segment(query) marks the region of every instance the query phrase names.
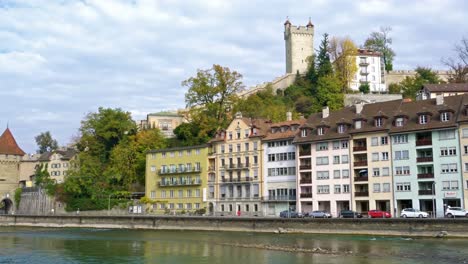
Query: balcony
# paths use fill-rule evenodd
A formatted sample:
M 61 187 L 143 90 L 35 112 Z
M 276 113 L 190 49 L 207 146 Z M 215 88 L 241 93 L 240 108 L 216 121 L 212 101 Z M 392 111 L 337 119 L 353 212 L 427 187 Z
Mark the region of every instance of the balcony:
M 312 198 L 312 193 L 301 193 L 300 196 L 302 198 Z
M 432 145 L 432 139 L 420 139 L 416 140 L 416 146 L 427 146 Z
M 368 176 L 364 176 L 360 177 L 354 177 L 354 181 L 357 182 L 368 181 Z
M 225 165 L 225 169 L 227 170 L 231 170 L 248 169 L 249 167 L 249 163 L 245 164 L 243 163 L 239 163 L 237 164 L 231 164 Z
M 196 167 L 192 168 L 184 168 L 186 169 L 177 168 L 172 170 L 168 169 L 164 170 L 162 168 L 159 172 L 159 174 L 163 175 L 166 174 L 179 174 L 188 173 L 201 172 L 201 167 Z
M 311 155 L 311 151 L 309 150 L 300 150 L 299 152 L 299 156 L 309 156 Z
M 366 166 L 368 165 L 367 160 L 363 160 L 365 161 L 355 161 L 354 164 L 355 167 L 361 167 Z
M 300 184 L 310 184 L 312 183 L 312 179 L 310 178 L 301 178 L 300 180 Z
M 311 168 L 311 164 L 306 164 L 298 166 L 300 167 L 300 170 L 310 170 Z
M 192 180 L 190 181 L 173 181 L 175 182 L 165 181 L 167 182 L 160 181 L 159 184 L 160 187 L 175 186 L 196 186 L 201 185 L 202 181 L 200 180 Z
M 367 151 L 367 146 L 354 146 L 353 149 L 354 152 L 361 151 Z
M 216 171 L 215 166 L 209 166 L 208 169 L 208 171 L 215 171 L 215 169 Z
M 268 202 L 285 201 L 294 201 L 296 200 L 296 196 L 286 195 L 283 195 L 279 196 L 267 196 L 263 197 L 263 200 Z
M 359 63 L 360 66 L 368 66 L 369 64 L 370 63 L 365 60 L 361 60 Z
M 421 174 L 417 174 L 417 178 L 420 179 L 432 179 L 434 178 L 434 174 L 432 173 L 419 173 Z
M 434 194 L 433 190 L 420 190 L 418 191 L 419 195 L 434 195 Z
M 433 157 L 417 157 L 417 162 L 433 162 Z
M 361 191 L 359 192 L 355 192 L 355 197 L 367 197 L 369 196 L 369 192 L 367 191 Z
M 362 71 L 361 69 L 360 74 L 361 75 L 367 75 L 370 73 L 367 71 Z

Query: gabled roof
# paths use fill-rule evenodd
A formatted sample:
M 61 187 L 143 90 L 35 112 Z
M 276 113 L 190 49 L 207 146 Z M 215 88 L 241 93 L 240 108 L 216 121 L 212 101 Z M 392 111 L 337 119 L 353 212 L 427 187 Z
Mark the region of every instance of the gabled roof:
M 303 125 L 306 121 L 306 119 L 301 119 L 297 120 L 294 120 L 275 123 L 272 123 L 270 127 L 275 127 L 280 128 L 286 126 L 289 128 L 283 132 L 279 131 L 274 133 L 270 130 L 262 140 L 265 141 L 284 139 L 294 138 L 298 132 L 299 131 L 299 126 Z M 298 126 L 297 130 L 292 130 L 291 127 L 294 126 Z
M 78 152 L 74 149 L 70 148 L 65 149 L 67 150 L 57 150 L 43 153 L 39 158 L 39 161 L 50 161 L 50 157 L 55 153 L 62 155 L 61 160 L 69 160 L 73 158 Z
M 430 92 L 468 92 L 468 83 L 449 83 L 445 84 L 424 84 L 422 88 Z
M 25 153 L 18 145 L 14 137 L 9 129 L 10 128 L 7 128 L 0 137 L 0 154 L 17 155 L 23 156 Z

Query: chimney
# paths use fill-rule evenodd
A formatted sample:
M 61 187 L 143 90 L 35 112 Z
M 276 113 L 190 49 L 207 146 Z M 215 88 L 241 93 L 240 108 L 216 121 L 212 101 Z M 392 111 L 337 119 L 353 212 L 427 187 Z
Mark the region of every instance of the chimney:
M 329 107 L 327 106 L 323 108 L 322 111 L 322 118 L 328 118 L 329 116 Z
M 363 105 L 365 105 L 361 103 L 357 103 L 356 105 L 355 103 L 356 113 L 356 114 L 360 114 L 362 112 L 363 108 Z
M 292 112 L 288 111 L 286 114 L 286 119 L 287 121 L 291 121 L 292 119 Z
M 443 95 L 436 95 L 436 105 L 443 105 L 444 103 L 444 99 Z

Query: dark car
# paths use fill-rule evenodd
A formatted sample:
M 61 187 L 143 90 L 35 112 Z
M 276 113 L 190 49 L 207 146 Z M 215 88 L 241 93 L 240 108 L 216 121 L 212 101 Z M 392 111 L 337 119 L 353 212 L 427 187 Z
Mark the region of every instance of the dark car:
M 392 217 L 390 213 L 385 211 L 377 210 L 369 210 L 368 213 L 369 218 L 390 218 Z
M 340 218 L 362 218 L 362 214 L 351 210 L 342 210 L 340 213 Z
M 303 217 L 302 213 L 293 211 L 289 211 L 285 210 L 285 211 L 280 212 L 280 217 L 283 218 L 301 218 Z

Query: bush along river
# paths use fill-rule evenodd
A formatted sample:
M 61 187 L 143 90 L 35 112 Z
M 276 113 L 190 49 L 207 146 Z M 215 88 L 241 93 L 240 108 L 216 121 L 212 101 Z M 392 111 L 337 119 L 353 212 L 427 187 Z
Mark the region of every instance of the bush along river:
M 468 240 L 462 239 L 413 238 L 397 237 L 299 234 L 278 234 L 231 232 L 169 231 L 143 230 L 64 228 L 56 229 L 44 228 L 0 227 L 0 263 L 180 263 L 219 263 L 226 264 L 303 263 L 370 263 L 374 264 L 393 263 L 468 263 Z

